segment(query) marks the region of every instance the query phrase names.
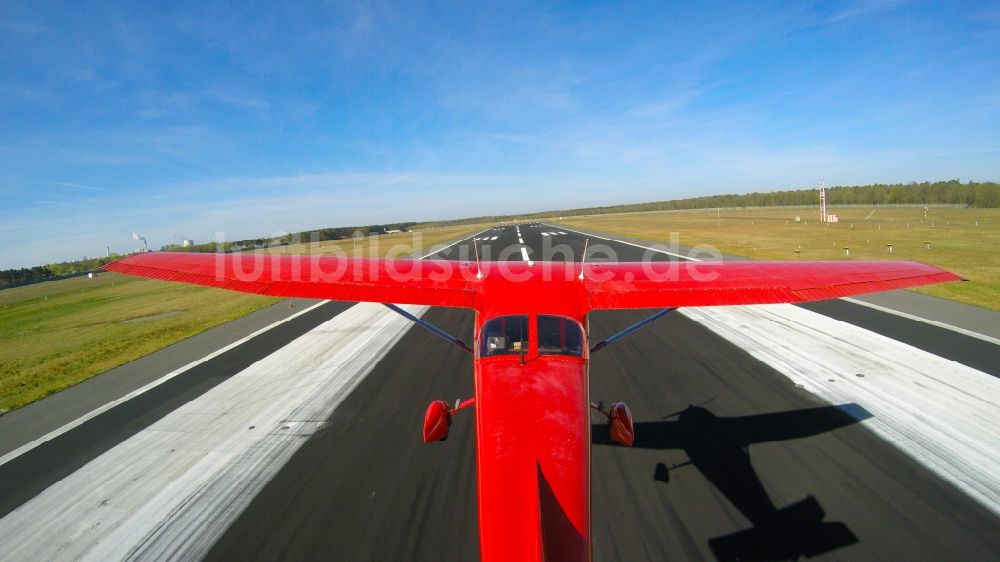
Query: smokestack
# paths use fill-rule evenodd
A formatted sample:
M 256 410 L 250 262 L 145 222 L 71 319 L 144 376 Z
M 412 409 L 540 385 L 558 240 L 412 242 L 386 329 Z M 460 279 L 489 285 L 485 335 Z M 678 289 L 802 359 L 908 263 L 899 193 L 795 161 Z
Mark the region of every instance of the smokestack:
M 106 255 L 109 259 L 110 257 L 110 247 L 108 246 L 106 246 Z
M 132 239 L 137 240 L 142 240 L 144 244 L 144 251 L 148 252 L 148 245 L 146 240 L 144 236 L 133 232 L 131 234 Z

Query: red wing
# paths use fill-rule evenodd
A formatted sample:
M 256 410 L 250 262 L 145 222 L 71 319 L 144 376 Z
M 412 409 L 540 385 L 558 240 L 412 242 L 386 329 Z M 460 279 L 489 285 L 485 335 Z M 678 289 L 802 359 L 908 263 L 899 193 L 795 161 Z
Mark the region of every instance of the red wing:
M 104 266 L 106 270 L 163 280 L 184 282 L 270 296 L 461 307 L 473 307 L 476 300 L 475 271 L 457 261 L 436 260 L 343 258 L 328 256 L 300 256 L 273 254 L 141 253 Z
M 582 302 L 578 310 L 790 303 L 827 299 L 961 279 L 950 272 L 918 262 L 900 261 L 762 262 L 690 262 L 596 263 L 584 265 L 584 280 L 579 280 L 580 265 L 544 262 L 483 263 L 486 283 L 511 287 L 496 296 L 516 300 L 525 291 L 576 291 L 590 302 Z M 482 304 L 474 265 L 446 260 L 381 259 L 249 254 L 142 253 L 105 266 L 107 270 L 151 278 L 190 283 L 273 296 L 476 308 Z
M 590 264 L 585 267 L 585 281 L 591 309 L 659 308 L 673 307 L 791 303 L 821 300 L 956 280 L 961 278 L 940 268 L 913 261 L 828 261 L 782 262 L 750 261 L 708 262 L 677 262 L 625 263 Z

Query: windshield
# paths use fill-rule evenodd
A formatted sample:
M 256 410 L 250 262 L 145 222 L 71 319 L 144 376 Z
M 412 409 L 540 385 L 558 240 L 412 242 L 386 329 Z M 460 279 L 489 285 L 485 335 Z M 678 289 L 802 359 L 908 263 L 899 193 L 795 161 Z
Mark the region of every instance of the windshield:
M 482 336 L 480 344 L 480 357 L 486 357 L 500 355 L 517 355 L 528 352 L 528 315 L 510 315 L 495 318 L 487 322 L 482 329 Z
M 529 352 L 529 334 L 537 330 L 529 330 L 529 315 L 509 315 L 495 318 L 485 323 L 482 328 L 479 349 L 479 357 L 489 357 L 499 355 L 518 355 Z M 537 320 L 538 353 L 544 355 L 563 355 L 581 357 L 584 351 L 584 339 L 582 327 L 576 322 L 568 318 L 556 316 L 538 315 Z
M 563 317 L 539 315 L 538 320 L 538 346 L 540 354 L 583 356 L 583 340 L 581 326 L 574 321 Z

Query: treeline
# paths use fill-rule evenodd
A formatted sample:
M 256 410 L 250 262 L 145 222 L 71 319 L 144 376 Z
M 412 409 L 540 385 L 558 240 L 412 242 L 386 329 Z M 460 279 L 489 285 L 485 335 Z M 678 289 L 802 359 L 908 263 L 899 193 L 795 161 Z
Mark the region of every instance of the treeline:
M 1000 184 L 993 182 L 968 182 L 964 184 L 956 179 L 951 181 L 901 184 L 879 184 L 861 187 L 839 186 L 828 190 L 829 201 L 833 204 L 916 204 L 933 205 L 938 204 L 961 205 L 978 208 L 1000 208 Z
M 112 253 L 110 257 L 91 258 L 87 259 L 50 264 L 46 266 L 49 269 L 57 276 L 64 276 L 95 271 L 107 264 L 117 260 L 122 256 Z
M 835 186 L 827 189 L 827 200 L 829 205 L 936 205 L 940 204 L 959 205 L 982 208 L 1000 207 L 1000 184 L 989 182 L 980 183 L 970 182 L 964 184 L 957 180 L 902 184 L 878 184 L 866 186 Z M 691 209 L 725 207 L 751 207 L 819 205 L 818 188 L 811 189 L 702 197 L 685 200 L 664 202 L 665 209 Z
M 242 251 L 247 248 L 243 245 L 246 241 L 241 241 L 232 243 L 221 243 L 211 242 L 203 244 L 198 244 L 184 247 L 178 244 L 173 244 L 162 246 L 159 251 L 174 252 L 184 252 L 207 253 Z
M 922 205 L 955 204 L 981 208 L 1000 207 L 1000 184 L 993 182 L 974 182 L 962 183 L 957 179 L 948 181 L 899 184 L 879 184 L 864 186 L 835 186 L 827 189 L 828 204 L 835 205 L 861 204 L 865 205 L 922 204 Z M 685 210 L 718 208 L 819 205 L 818 188 L 758 193 L 716 195 L 648 203 L 558 211 L 560 216 L 670 210 Z M 551 216 L 551 213 L 537 213 L 533 216 Z
M 119 256 L 113 256 L 109 258 L 97 258 L 63 262 L 28 268 L 0 270 L 0 288 L 11 287 L 71 276 L 98 270 L 102 266 L 115 260 Z
M 383 225 L 374 225 L 358 227 L 340 227 L 326 228 L 300 232 L 293 235 L 297 241 L 318 241 L 339 240 L 353 237 L 357 231 L 367 235 L 376 234 L 384 234 L 393 231 L 406 231 L 418 223 L 414 222 L 403 222 Z
M 394 231 L 405 231 L 419 223 L 413 222 L 404 222 L 381 225 L 334 227 L 311 230 L 294 233 L 272 238 L 261 238 L 241 240 L 230 242 L 212 242 L 184 247 L 176 244 L 161 247 L 161 251 L 184 252 L 219 253 L 240 252 L 286 245 L 303 242 L 316 242 L 345 239 L 353 237 L 357 233 L 366 236 L 374 234 L 383 234 Z
M 982 208 L 1000 208 L 1000 184 L 993 182 L 971 182 L 963 183 L 956 179 L 947 181 L 900 184 L 877 184 L 865 186 L 835 186 L 827 189 L 828 204 L 833 205 L 882 205 L 905 204 L 934 205 L 938 204 L 961 205 Z M 570 209 L 517 215 L 485 216 L 449 221 L 426 222 L 423 226 L 432 226 L 513 220 L 529 220 L 557 216 L 573 216 L 639 212 L 725 208 L 781 206 L 806 206 L 819 204 L 818 187 L 809 189 L 778 191 L 762 193 L 728 194 L 644 203 Z
M 36 266 L 31 268 L 11 269 L 0 271 L 0 287 L 4 287 L 27 284 L 46 280 L 56 276 L 47 266 Z

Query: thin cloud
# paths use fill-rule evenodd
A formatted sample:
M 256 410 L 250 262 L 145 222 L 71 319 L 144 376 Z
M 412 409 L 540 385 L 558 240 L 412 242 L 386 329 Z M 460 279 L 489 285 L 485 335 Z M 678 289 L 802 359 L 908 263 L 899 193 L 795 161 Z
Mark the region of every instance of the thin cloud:
M 76 183 L 57 181 L 44 181 L 45 184 L 61 186 L 74 188 L 76 189 L 94 192 L 102 192 L 106 193 L 112 191 L 107 188 Z
M 906 4 L 909 0 L 854 0 L 841 10 L 827 19 L 827 23 L 833 23 L 840 22 L 845 20 L 874 15 L 891 11 L 901 7 Z

